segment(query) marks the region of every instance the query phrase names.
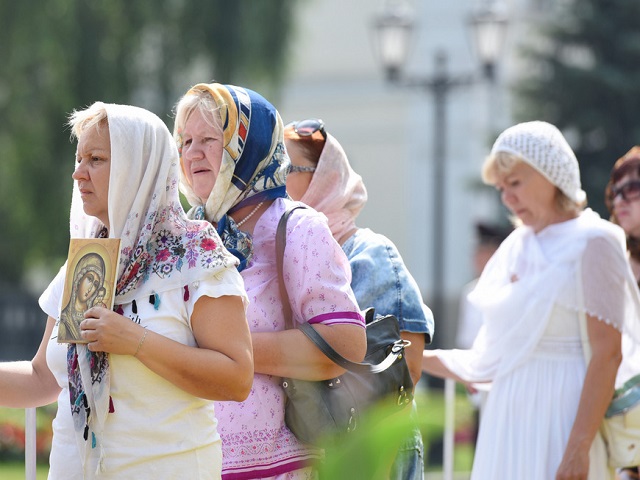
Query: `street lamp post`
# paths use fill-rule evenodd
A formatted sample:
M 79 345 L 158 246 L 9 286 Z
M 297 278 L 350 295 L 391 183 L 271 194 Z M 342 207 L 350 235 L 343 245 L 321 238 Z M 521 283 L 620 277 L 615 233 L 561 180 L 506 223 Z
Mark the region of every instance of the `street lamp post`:
M 435 319 L 445 319 L 445 218 L 445 192 L 447 140 L 447 112 L 446 103 L 450 90 L 472 84 L 475 75 L 451 76 L 447 69 L 447 54 L 443 51 L 436 52 L 433 75 L 417 78 L 405 78 L 401 73 L 407 54 L 413 23 L 413 17 L 408 7 L 400 0 L 390 0 L 383 14 L 378 17 L 375 25 L 379 42 L 379 52 L 387 74 L 387 78 L 391 83 L 420 88 L 432 95 L 434 104 L 433 133 L 433 204 L 432 209 L 433 228 L 432 277 L 431 281 L 432 297 L 430 303 Z M 470 23 L 475 35 L 475 42 L 481 63 L 484 77 L 493 84 L 495 77 L 495 66 L 503 43 L 506 24 L 506 17 L 500 13 L 494 0 L 487 0 L 486 6 L 470 18 Z M 453 434 L 454 414 L 453 409 L 454 383 L 451 379 L 445 382 L 445 426 L 443 458 L 444 478 L 449 480 L 453 479 Z
M 431 279 L 432 296 L 430 306 L 436 319 L 445 318 L 445 221 L 444 198 L 445 192 L 447 141 L 447 98 L 452 89 L 470 85 L 474 80 L 474 75 L 450 76 L 447 67 L 447 55 L 445 51 L 438 51 L 435 56 L 433 75 L 417 78 L 404 77 L 401 72 L 406 59 L 414 23 L 412 12 L 404 2 L 396 0 L 388 3 L 384 11 L 376 20 L 375 24 L 381 61 L 385 69 L 388 81 L 394 84 L 419 88 L 431 94 L 433 98 L 434 108 L 433 129 L 433 203 L 432 208 L 433 230 L 433 243 Z M 471 17 L 470 24 L 474 31 L 485 78 L 491 81 L 495 79 L 495 66 L 504 37 L 506 18 L 493 6 L 480 11 Z
M 433 230 L 432 234 L 433 238 L 431 282 L 432 296 L 430 304 L 435 318 L 440 319 L 445 318 L 445 294 L 444 287 L 446 274 L 445 269 L 445 206 L 445 188 L 447 152 L 447 110 L 446 105 L 448 96 L 451 90 L 471 84 L 472 78 L 463 76 L 454 78 L 448 73 L 447 64 L 448 57 L 445 51 L 441 50 L 435 54 L 433 75 L 428 78 L 422 78 L 417 81 L 413 80 L 410 84 L 423 88 L 432 95 L 433 101 L 433 166 L 433 203 L 432 208 Z

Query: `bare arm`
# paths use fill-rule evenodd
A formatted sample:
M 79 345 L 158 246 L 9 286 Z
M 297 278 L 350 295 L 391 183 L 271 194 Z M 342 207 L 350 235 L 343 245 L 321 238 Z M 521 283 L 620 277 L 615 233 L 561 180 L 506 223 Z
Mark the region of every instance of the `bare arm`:
M 329 359 L 300 331 L 295 329 L 277 332 L 253 332 L 254 357 L 255 371 L 259 373 L 310 380 L 320 380 L 332 378 L 343 374 L 344 370 Z M 314 325 L 314 327 L 335 350 L 349 360 L 359 362 L 363 360 L 366 353 L 366 334 L 364 328 L 353 325 Z
M 92 308 L 85 315 L 86 319 L 81 324 L 83 338 L 89 340 L 89 350 L 102 351 L 124 355 L 134 355 L 151 370 L 183 390 L 196 396 L 212 400 L 223 400 L 242 401 L 248 396 L 253 380 L 253 365 L 251 340 L 241 298 L 236 296 L 226 296 L 215 298 L 204 296 L 197 299 L 191 319 L 192 328 L 198 347 L 190 347 L 149 330 L 112 311 L 99 307 Z M 138 345 L 146 334 L 139 350 Z
M 56 401 L 60 389 L 46 362 L 46 349 L 55 324 L 55 320 L 49 316 L 42 340 L 37 352 L 32 361 L 5 362 L 0 364 L 0 405 L 15 408 L 26 408 L 42 406 Z
M 423 372 L 442 378 L 451 378 L 463 384 L 467 385 L 468 383 L 448 369 L 438 357 L 438 350 L 424 350 L 422 357 L 422 368 Z
M 414 390 L 421 377 L 422 371 L 422 361 L 425 342 L 425 335 L 422 333 L 414 333 L 405 331 L 401 331 L 401 338 L 410 341 L 411 345 L 405 349 L 405 357 L 414 385 Z
M 587 315 L 587 327 L 592 351 L 592 355 L 587 370 L 581 394 L 578 410 L 557 476 L 557 480 L 572 479 L 586 479 L 588 474 L 589 460 L 589 450 L 602 421 L 605 412 L 612 398 L 617 370 L 622 358 L 621 349 L 621 335 L 615 328 L 596 318 Z

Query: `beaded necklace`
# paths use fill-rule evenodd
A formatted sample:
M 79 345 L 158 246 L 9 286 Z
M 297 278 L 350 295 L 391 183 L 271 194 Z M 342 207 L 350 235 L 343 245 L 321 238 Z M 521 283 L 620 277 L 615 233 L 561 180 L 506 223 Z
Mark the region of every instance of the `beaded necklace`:
M 256 207 L 243 219 L 237 222 L 236 223 L 237 227 L 239 227 L 242 225 L 254 215 L 262 205 L 263 205 L 264 201 L 256 205 Z

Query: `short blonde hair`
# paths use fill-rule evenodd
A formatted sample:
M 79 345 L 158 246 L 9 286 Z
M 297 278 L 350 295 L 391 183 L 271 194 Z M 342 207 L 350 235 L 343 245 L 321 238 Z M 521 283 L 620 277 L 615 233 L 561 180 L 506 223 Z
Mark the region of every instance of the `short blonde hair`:
M 91 128 L 96 127 L 99 131 L 100 127 L 108 126 L 108 116 L 105 104 L 102 102 L 95 102 L 90 106 L 82 110 L 74 110 L 69 116 L 68 125 L 71 129 L 71 139 L 79 139 L 82 133 Z
M 499 177 L 507 175 L 512 171 L 514 167 L 520 163 L 528 164 L 528 162 L 518 155 L 511 153 L 502 151 L 498 151 L 488 156 L 483 164 L 481 173 L 483 182 L 489 185 L 495 185 Z M 556 207 L 560 213 L 579 213 L 586 205 L 586 201 L 577 203 L 571 199 L 556 186 Z
M 175 107 L 175 118 L 173 135 L 179 146 L 182 146 L 182 132 L 187 121 L 194 111 L 198 111 L 209 125 L 220 133 L 223 133 L 222 119 L 219 107 L 209 92 L 201 89 L 192 89 L 179 100 Z

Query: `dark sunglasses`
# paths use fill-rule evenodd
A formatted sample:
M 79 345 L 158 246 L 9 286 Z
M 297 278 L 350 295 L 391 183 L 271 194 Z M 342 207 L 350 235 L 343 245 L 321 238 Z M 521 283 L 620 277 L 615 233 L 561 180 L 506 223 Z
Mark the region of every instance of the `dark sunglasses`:
M 611 193 L 610 198 L 613 202 L 620 194 L 623 200 L 627 201 L 631 201 L 640 198 L 640 180 L 631 180 L 618 187 L 614 186 L 611 189 Z
M 307 119 L 305 120 L 292 122 L 286 126 L 292 126 L 296 134 L 297 134 L 301 137 L 305 137 L 312 136 L 315 132 L 319 131 L 325 140 L 327 139 L 327 136 L 324 123 L 321 119 Z

